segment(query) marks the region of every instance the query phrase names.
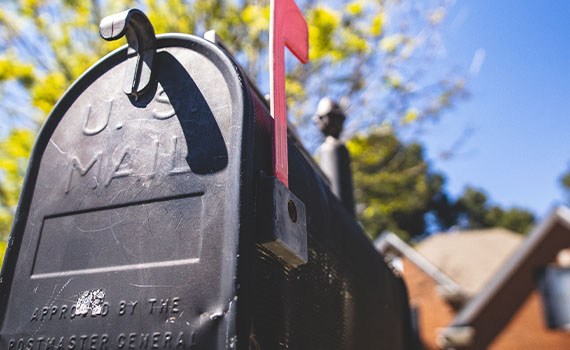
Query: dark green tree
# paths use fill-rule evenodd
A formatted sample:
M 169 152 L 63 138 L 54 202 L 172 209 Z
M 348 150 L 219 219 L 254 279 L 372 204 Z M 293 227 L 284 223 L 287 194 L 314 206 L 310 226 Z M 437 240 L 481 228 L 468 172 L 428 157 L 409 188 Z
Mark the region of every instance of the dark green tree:
M 461 197 L 457 200 L 456 209 L 467 221 L 467 227 L 471 229 L 475 229 L 487 227 L 487 223 L 486 218 L 488 210 L 487 195 L 482 191 L 471 187 L 467 187 Z
M 467 224 L 460 225 L 464 228 L 469 229 L 475 229 L 495 227 L 503 227 L 517 233 L 525 234 L 529 232 L 533 225 L 535 220 L 534 214 L 525 209 L 515 207 L 504 209 L 496 205 L 490 205 L 487 194 L 483 190 L 467 187 L 461 197 L 457 200 L 455 209 L 456 213 L 459 217 L 459 223 L 463 219 Z
M 389 230 L 407 240 L 430 231 L 438 230 L 442 231 L 456 225 L 464 229 L 478 229 L 496 227 L 503 227 L 518 233 L 525 234 L 531 229 L 535 219 L 534 214 L 527 210 L 514 207 L 506 209 L 490 203 L 488 195 L 482 190 L 467 186 L 464 192 L 457 200 L 453 200 L 444 190 L 445 179 L 442 175 L 432 170 L 425 158 L 423 147 L 417 143 L 405 144 L 399 140 L 393 131 L 388 129 L 375 131 L 368 135 L 360 135 L 348 140 L 347 146 L 351 154 L 354 177 L 355 197 L 357 203 L 357 215 L 370 237 L 374 238 L 384 231 Z
M 458 215 L 456 208 L 456 203 L 445 191 L 441 190 L 432 197 L 430 206 L 433 211 L 433 216 L 436 222 L 438 230 L 444 230 L 453 226 L 457 225 Z M 444 182 L 444 177 L 438 173 L 433 176 L 433 182 L 438 181 L 441 183 L 438 187 L 443 188 Z
M 445 226 L 456 221 L 448 216 L 439 217 L 439 212 L 447 212 L 449 216 L 448 197 L 442 190 L 444 182 L 443 176 L 430 170 L 429 165 L 425 159 L 423 147 L 419 143 L 403 144 L 392 131 L 376 131 L 366 136 L 362 135 L 353 138 L 346 143 L 351 154 L 354 177 L 355 197 L 357 203 L 357 212 L 359 219 L 363 224 L 366 232 L 373 238 L 388 229 L 406 240 L 412 237 L 422 234 L 426 231 L 426 214 L 433 212 L 436 216 L 440 225 Z
M 497 226 L 506 228 L 514 232 L 524 234 L 528 233 L 532 229 L 535 219 L 534 214 L 524 209 L 514 207 L 505 210 L 497 207 L 492 207 L 490 210 L 488 216 L 492 212 L 496 212 L 492 217 L 488 219 L 488 223 L 489 227 L 493 227 Z

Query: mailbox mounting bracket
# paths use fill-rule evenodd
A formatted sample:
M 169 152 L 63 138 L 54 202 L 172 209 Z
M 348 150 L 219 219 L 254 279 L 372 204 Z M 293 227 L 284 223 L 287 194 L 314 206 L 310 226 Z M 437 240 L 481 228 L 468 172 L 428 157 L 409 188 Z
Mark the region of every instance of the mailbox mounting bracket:
M 304 203 L 298 198 L 275 176 L 267 176 L 261 172 L 258 193 L 257 209 L 259 224 L 259 233 L 258 242 L 283 262 L 294 267 L 305 264 L 308 261 L 307 242 L 306 212 Z

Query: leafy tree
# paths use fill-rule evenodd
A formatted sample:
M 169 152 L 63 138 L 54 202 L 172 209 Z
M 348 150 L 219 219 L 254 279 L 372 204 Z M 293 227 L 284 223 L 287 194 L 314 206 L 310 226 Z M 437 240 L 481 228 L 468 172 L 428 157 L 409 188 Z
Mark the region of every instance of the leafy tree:
M 461 197 L 457 200 L 456 207 L 457 215 L 467 221 L 467 225 L 461 225 L 465 228 L 474 229 L 496 227 L 503 227 L 517 233 L 525 234 L 529 232 L 533 225 L 535 218 L 534 214 L 524 209 L 514 207 L 508 209 L 504 209 L 496 205 L 492 206 L 488 203 L 487 195 L 481 190 L 470 187 L 467 187 Z
M 486 192 L 468 186 L 462 195 L 455 201 L 444 191 L 444 177 L 431 169 L 424 156 L 422 146 L 417 143 L 403 144 L 391 129 L 377 129 L 368 135 L 357 135 L 346 143 L 351 154 L 354 177 L 355 197 L 357 203 L 357 214 L 367 233 L 373 238 L 386 230 L 392 231 L 405 240 L 436 230 L 445 230 L 456 225 L 464 229 L 476 229 L 496 227 L 503 227 L 518 233 L 525 234 L 531 229 L 535 219 L 534 214 L 525 209 L 515 208 L 504 209 L 496 205 L 491 205 Z
M 433 211 L 433 218 L 435 219 L 435 223 L 438 230 L 445 230 L 453 226 L 456 226 L 459 218 L 459 214 L 456 209 L 456 202 L 453 201 L 447 193 L 442 190 L 435 194 L 431 201 L 430 205 Z M 443 188 L 443 176 L 436 174 L 433 179 L 441 178 L 441 183 L 440 188 Z
M 399 141 L 394 132 L 377 130 L 368 135 L 358 135 L 347 142 L 347 147 L 351 154 L 354 177 L 355 197 L 357 204 L 357 214 L 364 226 L 366 232 L 373 238 L 387 229 L 406 239 L 422 234 L 426 231 L 426 214 L 433 212 L 442 226 L 455 222 L 447 217 L 439 218 L 438 212 L 445 212 L 444 208 L 448 196 L 442 191 L 444 180 L 442 175 L 432 172 L 424 158 L 423 147 L 417 143 L 413 143 L 406 145 Z
M 506 228 L 514 232 L 524 234 L 528 233 L 532 229 L 535 219 L 535 215 L 527 210 L 519 208 L 510 208 L 505 210 L 495 206 L 491 208 L 489 213 L 494 212 L 495 214 L 487 219 L 489 227 L 493 227 L 497 226 Z
M 10 227 L 13 215 L 13 211 L 17 203 L 21 186 L 27 163 L 30 154 L 34 139 L 34 135 L 32 131 L 23 129 L 14 129 L 8 137 L 0 142 L 0 167 L 4 172 L 0 190 L 0 239 L 5 242 L 10 231 Z
M 5 128 L 0 134 L 0 194 L 0 238 L 6 238 L 25 166 L 25 160 L 29 154 L 35 133 L 55 103 L 74 80 L 100 57 L 125 42 L 107 42 L 98 38 L 98 25 L 103 16 L 137 6 L 147 13 L 157 32 L 203 33 L 206 29 L 215 29 L 250 75 L 267 92 L 267 51 L 269 16 L 268 1 L 250 0 L 196 0 L 192 1 L 150 0 L 118 0 L 112 1 L 88 0 L 3 0 L 0 12 L 0 117 Z M 350 97 L 348 136 L 382 122 L 402 126 L 439 115 L 465 94 L 465 79 L 456 69 L 440 70 L 436 74 L 432 68 L 440 45 L 438 31 L 446 12 L 445 2 L 440 0 L 420 1 L 409 0 L 339 1 L 333 6 L 318 4 L 311 0 L 298 1 L 308 21 L 310 38 L 310 64 L 300 65 L 293 61 L 287 61 L 287 91 L 292 120 L 301 127 L 300 133 L 309 148 L 317 144 L 316 129 L 307 125 L 317 99 L 326 94 L 335 98 Z M 420 228 L 410 228 L 415 233 Z
M 482 191 L 471 187 L 467 187 L 462 195 L 457 202 L 457 210 L 462 213 L 467 220 L 468 224 L 467 227 L 471 229 L 475 229 L 487 227 L 487 222 L 486 218 L 488 210 L 487 195 Z

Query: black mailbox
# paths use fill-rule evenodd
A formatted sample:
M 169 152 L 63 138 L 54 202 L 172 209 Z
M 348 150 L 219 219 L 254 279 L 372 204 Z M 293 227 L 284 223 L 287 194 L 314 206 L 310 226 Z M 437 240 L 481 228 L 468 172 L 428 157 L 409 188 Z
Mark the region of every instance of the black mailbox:
M 404 283 L 386 265 L 356 223 L 330 191 L 314 163 L 294 138 L 288 138 L 291 200 L 275 200 L 276 186 L 271 185 L 271 118 L 262 96 L 250 84 L 230 55 L 214 43 L 186 34 L 149 35 L 145 16 L 135 11 L 101 30 L 109 38 L 125 29 L 130 45 L 114 51 L 88 70 L 63 96 L 42 128 L 31 157 L 2 272 L 0 288 L 0 349 L 235 349 L 409 349 L 410 332 L 409 311 Z M 279 222 L 268 208 L 285 212 L 293 223 L 303 214 L 307 260 L 290 265 L 286 256 L 276 256 L 266 243 Z M 303 213 L 296 212 L 295 200 L 305 204 Z

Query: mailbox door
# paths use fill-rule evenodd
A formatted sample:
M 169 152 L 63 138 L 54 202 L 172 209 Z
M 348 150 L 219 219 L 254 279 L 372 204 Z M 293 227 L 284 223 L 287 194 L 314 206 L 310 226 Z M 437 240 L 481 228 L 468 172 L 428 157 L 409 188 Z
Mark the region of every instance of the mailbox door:
M 253 126 L 244 115 L 252 115 L 250 98 L 236 65 L 216 46 L 202 39 L 187 35 L 159 35 L 150 91 L 137 99 L 129 98 L 122 89 L 127 51 L 124 47 L 108 55 L 83 75 L 68 91 L 54 109 L 42 129 L 32 155 L 2 272 L 0 291 L 0 349 L 147 349 L 231 348 L 235 343 L 236 281 L 239 232 L 248 229 L 248 221 L 240 219 L 252 202 L 240 197 L 240 190 L 251 177 L 251 142 L 243 141 L 251 137 Z

